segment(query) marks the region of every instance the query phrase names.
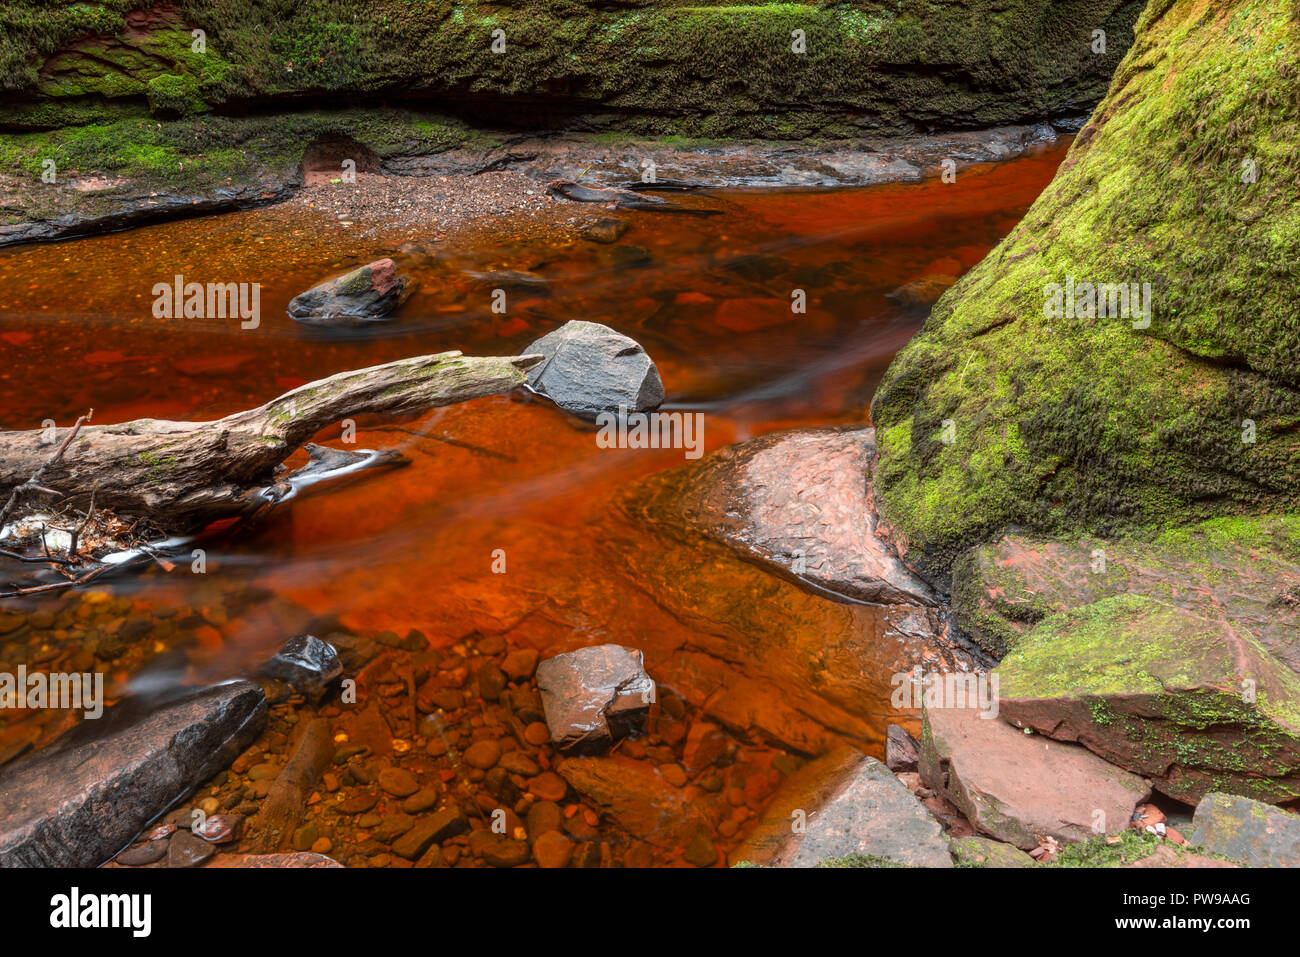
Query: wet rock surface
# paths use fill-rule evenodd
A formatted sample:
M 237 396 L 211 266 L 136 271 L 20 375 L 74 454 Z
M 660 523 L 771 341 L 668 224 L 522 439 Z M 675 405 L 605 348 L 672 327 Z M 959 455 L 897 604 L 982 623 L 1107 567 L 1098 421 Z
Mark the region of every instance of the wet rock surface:
M 399 273 L 393 259 L 384 258 L 370 263 L 326 282 L 298 295 L 288 305 L 290 318 L 306 324 L 330 326 L 354 326 L 385 319 L 413 293 L 412 281 Z
M 617 645 L 601 645 L 582 649 L 542 661 L 537 667 L 537 682 L 552 742 L 563 752 L 579 754 L 601 753 L 616 741 L 642 728 L 651 704 L 655 701 L 655 683 L 645 671 L 642 652 Z
M 938 603 L 930 586 L 913 574 L 875 534 L 876 521 L 870 501 L 870 475 L 875 459 L 874 430 L 867 428 L 830 428 L 779 432 L 724 448 L 675 470 L 672 476 L 658 476 L 645 511 L 662 514 L 732 548 L 743 557 L 836 594 L 867 601 L 931 607 Z
M 822 861 L 854 854 L 886 859 L 911 866 L 952 867 L 952 862 L 939 824 L 904 785 L 882 763 L 846 746 L 815 760 L 785 781 L 749 838 L 729 857 L 732 865 L 741 861 L 787 867 L 811 867 Z
M 247 682 L 232 682 L 199 691 L 174 693 L 159 700 L 127 701 L 107 710 L 102 720 L 88 721 L 36 754 L 5 767 L 0 774 L 0 865 L 96 867 L 130 842 L 143 826 L 224 766 L 260 732 L 267 715 L 265 695 L 259 687 Z
M 665 392 L 657 367 L 640 344 L 606 326 L 596 323 L 574 320 L 529 345 L 521 354 L 546 356 L 546 360 L 528 373 L 529 387 L 549 398 L 565 410 L 592 420 L 601 412 L 617 412 L 621 408 L 633 413 L 655 409 L 664 401 Z
M 925 708 L 920 775 L 926 785 L 956 806 L 975 828 L 989 836 L 1029 851 L 1047 837 L 1064 843 L 1085 840 L 1100 832 L 1111 834 L 1127 829 L 1134 807 L 1148 796 L 1150 790 L 1141 778 L 1110 765 L 1081 746 L 1050 741 L 1036 735 L 1028 735 L 995 717 L 982 717 L 979 710 L 967 708 Z
M 1078 742 L 1112 763 L 1153 780 L 1159 791 L 1190 804 L 1218 787 L 1276 802 L 1300 797 L 1300 678 L 1265 650 L 1248 632 L 1220 620 L 1205 619 L 1154 599 L 1131 595 L 1110 598 L 1046 620 L 1025 636 L 999 666 L 1002 718 L 1060 741 Z
M 342 673 L 342 665 L 333 646 L 312 635 L 298 635 L 289 639 L 272 658 L 259 669 L 262 674 L 285 682 L 312 698 L 319 698 L 330 684 Z
M 1251 866 L 1300 867 L 1300 815 L 1241 796 L 1221 793 L 1208 793 L 1201 799 L 1194 814 L 1192 834 L 1188 837 L 1192 844 L 1201 846 L 1207 851 Z

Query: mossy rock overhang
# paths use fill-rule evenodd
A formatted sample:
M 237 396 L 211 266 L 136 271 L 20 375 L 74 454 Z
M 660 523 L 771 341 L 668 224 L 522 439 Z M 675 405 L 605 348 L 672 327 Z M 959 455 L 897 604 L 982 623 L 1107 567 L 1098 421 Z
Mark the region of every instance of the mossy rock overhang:
M 1274 803 L 1300 798 L 1300 677 L 1276 660 L 1248 634 L 1225 621 L 1205 619 L 1145 596 L 1121 595 L 1043 620 L 998 666 L 999 715 L 1005 720 L 1057 740 L 1080 743 L 1107 761 L 1152 780 L 1158 791 L 1192 804 L 1211 791 L 1227 791 Z
M 66 0 L 15 0 L 0 9 L 0 127 L 46 128 L 81 121 L 109 102 L 145 103 L 157 116 L 288 106 L 300 101 L 432 102 L 490 120 L 696 136 L 788 138 L 987 127 L 1086 114 L 1101 96 L 1131 39 L 1142 0 L 871 0 L 777 3 L 544 0 L 412 4 L 403 0 L 199 0 L 142 7 L 131 0 L 73 3 Z
M 1296 294 L 1300 250 L 1300 24 L 1293 4 L 1269 0 L 1158 0 L 1138 20 L 1135 39 L 1104 99 L 1079 135 L 1054 179 L 1013 232 L 938 302 L 921 332 L 894 358 L 871 408 L 881 454 L 875 479 L 878 506 L 907 562 L 942 583 L 963 551 L 1012 527 L 1039 534 L 1085 533 L 1106 536 L 1223 516 L 1293 508 L 1300 486 L 1300 304 Z M 1102 283 L 1115 285 L 1117 318 L 1086 308 Z M 1083 308 L 1065 311 L 1063 288 L 1073 282 Z M 1117 286 L 1138 287 L 1124 316 Z

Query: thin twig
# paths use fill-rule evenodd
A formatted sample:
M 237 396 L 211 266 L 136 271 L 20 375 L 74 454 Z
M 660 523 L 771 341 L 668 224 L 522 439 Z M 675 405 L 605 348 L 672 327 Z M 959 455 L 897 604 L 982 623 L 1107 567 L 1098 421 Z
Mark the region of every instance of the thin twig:
M 92 520 L 95 509 L 95 498 L 97 490 L 97 486 L 93 486 L 92 490 L 89 508 L 85 519 L 82 524 L 72 531 L 69 544 L 68 551 L 69 558 L 75 558 L 77 554 L 78 541 L 82 533 L 89 525 Z
M 0 515 L 0 530 L 3 528 L 21 493 L 29 489 L 55 494 L 59 493 L 39 485 L 39 480 L 47 469 L 59 462 L 84 423 L 90 420 L 94 411 L 92 407 L 85 415 L 78 418 L 50 458 L 36 470 L 34 474 L 25 482 L 14 488 Z

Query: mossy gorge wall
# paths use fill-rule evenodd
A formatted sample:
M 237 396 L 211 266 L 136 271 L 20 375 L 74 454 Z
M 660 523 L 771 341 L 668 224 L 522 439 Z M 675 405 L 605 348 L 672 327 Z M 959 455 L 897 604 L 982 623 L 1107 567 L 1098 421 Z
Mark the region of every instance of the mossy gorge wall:
M 503 3 L 330 0 L 189 0 L 176 5 L 143 6 L 128 0 L 76 4 L 59 0 L 11 0 L 0 7 L 0 126 L 12 130 L 50 129 L 147 110 L 159 118 L 316 104 L 426 104 L 497 123 L 503 120 L 689 136 L 779 138 L 980 127 L 1083 114 L 1097 101 L 1130 41 L 1138 0 L 909 0 L 761 4 L 511 0 Z M 194 29 L 205 31 L 203 52 L 194 50 Z

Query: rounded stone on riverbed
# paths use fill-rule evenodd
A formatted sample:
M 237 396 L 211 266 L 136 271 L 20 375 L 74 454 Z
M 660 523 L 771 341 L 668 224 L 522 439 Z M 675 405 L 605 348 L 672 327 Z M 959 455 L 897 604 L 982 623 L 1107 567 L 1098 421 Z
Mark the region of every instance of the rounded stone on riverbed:
M 415 814 L 430 809 L 437 804 L 439 794 L 437 789 L 427 787 L 416 791 L 404 800 L 401 807 L 406 813 Z
M 120 854 L 114 859 L 116 863 L 126 866 L 134 867 L 143 866 L 157 862 L 167 855 L 169 842 L 165 840 L 154 840 L 142 845 L 130 848 Z
M 610 244 L 616 242 L 627 230 L 630 224 L 625 220 L 613 217 L 602 217 L 581 230 L 583 237 L 593 242 L 603 244 Z
M 469 746 L 463 753 L 464 761 L 472 767 L 484 771 L 489 770 L 496 765 L 501 756 L 501 746 L 494 740 L 480 740 Z
M 216 854 L 215 847 L 184 830 L 180 830 L 170 838 L 167 856 L 168 866 L 181 868 L 200 866 Z
M 567 866 L 573 854 L 574 845 L 571 839 L 558 830 L 550 830 L 539 835 L 533 843 L 532 853 L 535 861 L 539 867 L 548 869 L 563 868 Z
M 657 368 L 642 346 L 634 340 L 602 324 L 573 320 L 529 345 L 522 354 L 541 354 L 547 359 L 528 372 L 528 384 L 535 392 L 547 396 L 560 408 L 593 421 L 601 412 L 640 412 L 657 408 L 665 400 L 665 390 Z
M 385 791 L 395 797 L 404 798 L 411 796 L 419 790 L 419 784 L 415 777 L 408 771 L 399 767 L 387 767 L 380 771 L 378 777 L 379 786 Z

